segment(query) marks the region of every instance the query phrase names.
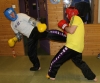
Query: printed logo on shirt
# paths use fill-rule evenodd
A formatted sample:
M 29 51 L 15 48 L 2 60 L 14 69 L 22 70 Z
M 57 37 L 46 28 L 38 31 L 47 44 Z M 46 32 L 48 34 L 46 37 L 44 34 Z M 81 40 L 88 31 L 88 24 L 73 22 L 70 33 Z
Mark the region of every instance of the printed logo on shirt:
M 17 28 L 20 24 L 19 20 L 15 26 Z

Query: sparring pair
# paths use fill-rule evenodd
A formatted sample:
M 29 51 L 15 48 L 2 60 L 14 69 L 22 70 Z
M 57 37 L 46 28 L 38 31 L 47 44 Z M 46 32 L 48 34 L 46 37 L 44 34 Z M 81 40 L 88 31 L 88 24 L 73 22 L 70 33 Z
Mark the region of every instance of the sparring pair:
M 67 32 L 67 35 L 66 40 L 67 40 L 65 44 L 54 57 L 51 61 L 47 76 L 46 76 L 48 79 L 55 80 L 56 75 L 59 69 L 64 63 L 70 59 L 71 59 L 74 64 L 80 69 L 81 69 L 82 72 L 85 78 L 89 79 L 87 80 L 92 80 L 97 81 L 96 75 L 95 75 L 89 67 L 82 59 L 82 54 L 84 47 L 84 36 L 85 32 L 84 28 L 84 24 L 82 20 L 78 15 L 79 13 L 77 9 L 73 7 L 68 7 L 67 9 L 66 7 L 65 13 L 67 18 L 68 18 L 70 22 L 69 25 L 66 21 L 62 20 L 58 23 L 58 26 L 62 29 Z
M 37 50 L 38 40 L 41 39 L 46 39 L 44 38 L 49 39 L 54 41 L 65 42 L 66 40 L 66 35 L 62 32 L 58 30 L 48 30 L 48 31 L 46 30 L 47 28 L 46 24 L 42 23 L 27 15 L 23 13 L 18 13 L 17 15 L 14 9 L 10 7 L 11 8 L 7 8 L 4 12 L 5 17 L 11 21 L 11 27 L 15 34 L 15 37 L 12 38 L 8 40 L 8 43 L 10 47 L 14 47 L 14 46 L 17 41 L 21 41 L 22 37 L 22 35 L 26 36 L 28 39 L 28 56 L 33 65 L 34 66 L 30 68 L 31 71 L 35 71 L 40 70 L 40 62 L 37 56 Z

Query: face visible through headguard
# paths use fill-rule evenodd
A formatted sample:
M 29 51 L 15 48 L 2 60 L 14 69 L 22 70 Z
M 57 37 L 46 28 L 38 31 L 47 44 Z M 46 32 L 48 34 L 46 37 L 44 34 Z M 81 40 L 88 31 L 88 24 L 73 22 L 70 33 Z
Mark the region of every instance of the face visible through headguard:
M 11 21 L 15 21 L 17 18 L 18 17 L 14 9 L 12 8 L 7 8 L 4 12 L 5 17 Z

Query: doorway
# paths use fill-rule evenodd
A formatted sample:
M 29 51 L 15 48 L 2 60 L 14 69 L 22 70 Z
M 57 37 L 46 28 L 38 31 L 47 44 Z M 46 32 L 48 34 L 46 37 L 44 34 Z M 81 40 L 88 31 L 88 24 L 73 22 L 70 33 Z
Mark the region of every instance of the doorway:
M 48 25 L 47 18 L 47 10 L 46 6 L 47 8 L 46 4 L 47 6 L 46 2 L 47 4 L 46 0 L 19 0 L 20 11 L 21 13 L 25 13 L 34 18 L 37 20 L 42 21 L 40 22 L 44 23 Z M 38 54 L 41 55 L 49 55 L 50 53 L 50 51 L 49 40 L 43 39 L 45 40 L 39 40 L 38 47 Z M 27 39 L 24 35 L 23 39 L 25 51 L 26 56 L 27 54 Z

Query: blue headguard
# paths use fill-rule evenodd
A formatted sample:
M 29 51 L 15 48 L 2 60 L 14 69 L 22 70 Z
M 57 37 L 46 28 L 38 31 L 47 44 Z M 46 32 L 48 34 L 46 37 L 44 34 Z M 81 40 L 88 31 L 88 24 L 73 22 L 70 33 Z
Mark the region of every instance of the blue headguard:
M 11 21 L 15 21 L 17 18 L 18 17 L 14 9 L 12 8 L 8 8 L 4 11 L 4 15 L 7 16 L 5 17 Z M 15 18 L 12 18 L 10 15 L 13 11 L 15 15 Z

